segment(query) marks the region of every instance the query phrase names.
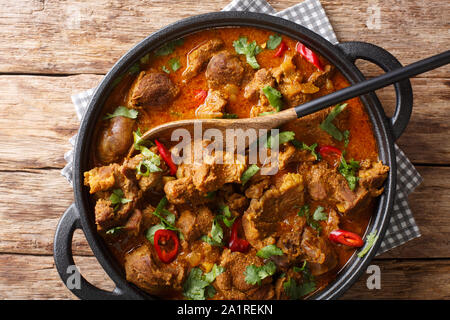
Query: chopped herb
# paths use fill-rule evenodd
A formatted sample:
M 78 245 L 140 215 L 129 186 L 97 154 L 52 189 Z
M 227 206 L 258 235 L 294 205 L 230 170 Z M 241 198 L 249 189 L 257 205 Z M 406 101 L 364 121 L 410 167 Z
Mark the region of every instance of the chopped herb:
M 305 270 L 307 262 L 306 263 L 306 259 L 303 263 L 302 267 L 300 267 L 294 266 L 293 269 L 294 272 L 303 272 Z
M 346 108 L 347 104 L 347 103 L 343 104 L 339 104 L 334 107 L 323 122 L 320 124 L 320 128 L 325 131 L 338 141 L 342 141 L 342 140 L 344 136 L 336 127 L 332 122 L 336 117 L 339 113 L 340 113 Z
M 114 211 L 117 211 L 119 208 L 121 204 L 125 204 L 131 202 L 132 200 L 127 199 L 123 198 L 124 194 L 122 190 L 120 189 L 114 189 L 110 197 L 111 204 L 114 205 Z
M 264 247 L 257 252 L 256 255 L 262 258 L 269 258 L 276 255 L 279 256 L 283 255 L 283 251 L 275 245 L 273 244 Z
M 282 108 L 283 106 L 282 95 L 279 91 L 274 88 L 270 86 L 265 86 L 262 90 L 265 96 L 266 96 L 269 101 L 270 105 L 274 107 L 278 113 Z
M 258 267 L 253 265 L 247 266 L 245 272 L 244 271 L 245 276 L 245 280 L 248 284 L 252 284 L 252 285 L 256 284 L 260 285 L 262 280 L 274 274 L 276 270 L 276 266 L 274 262 L 273 261 L 269 261 L 268 263 L 262 266 Z
M 246 60 L 249 65 L 254 69 L 259 69 L 260 67 L 256 59 L 256 55 L 260 53 L 263 50 L 257 45 L 256 41 L 254 41 L 250 43 L 247 42 L 247 38 L 245 37 L 239 37 L 239 39 L 233 42 L 233 46 L 235 49 L 236 53 L 241 54 L 246 56 Z
M 304 217 L 306 218 L 306 222 L 308 225 L 319 233 L 320 233 L 321 229 L 321 227 L 320 223 L 311 216 L 310 211 L 309 205 L 305 205 L 299 209 L 298 216 Z
M 184 42 L 185 41 L 181 38 L 179 39 L 178 39 L 171 41 L 168 42 L 159 48 L 154 51 L 154 54 L 157 56 L 165 56 L 170 54 L 173 53 L 173 52 L 177 46 L 181 46 Z
M 155 234 L 157 230 L 164 229 L 165 229 L 165 226 L 161 223 L 159 224 L 157 224 L 149 228 L 146 233 L 146 237 L 153 245 L 154 243 L 154 234 Z
M 139 63 L 135 63 L 128 71 L 129 74 L 133 75 L 139 72 L 140 71 L 140 67 Z
M 169 65 L 173 71 L 176 71 L 181 68 L 181 64 L 179 60 L 179 58 L 173 58 L 168 61 L 168 63 Z
M 220 215 L 215 217 L 213 221 L 211 230 L 210 232 L 211 236 L 209 236 L 205 235 L 201 237 L 202 240 L 209 244 L 213 246 L 223 246 L 223 230 L 219 223 L 217 221 L 223 217 Z
M 295 300 L 299 299 L 304 296 L 313 292 L 316 290 L 316 286 L 314 282 L 306 282 L 299 285 L 297 283 L 293 278 L 290 278 L 289 280 L 283 283 L 283 287 L 284 291 L 289 298 L 293 300 Z
M 156 216 L 160 219 L 161 223 L 164 227 L 164 229 L 167 229 L 175 231 L 180 231 L 174 226 L 175 220 L 175 215 L 169 211 L 165 209 L 165 207 L 168 202 L 167 198 L 164 196 L 160 201 L 155 210 L 151 213 Z M 165 217 L 162 216 L 164 215 Z
M 150 140 L 148 140 L 142 139 L 142 134 L 139 128 L 137 130 L 133 132 L 134 143 L 134 147 L 136 150 L 140 150 L 142 146 L 144 146 L 149 147 L 154 145 L 154 143 Z
M 106 116 L 102 119 L 105 120 L 115 117 L 121 116 L 133 119 L 137 119 L 136 118 L 138 114 L 138 111 L 133 109 L 129 109 L 124 106 L 118 106 L 112 114 L 108 113 L 107 112 Z
M 345 130 L 343 133 L 344 139 L 344 144 L 345 148 L 348 146 L 349 142 L 350 135 L 350 131 L 349 130 Z
M 326 213 L 324 212 L 324 208 L 322 206 L 318 206 L 315 211 L 313 215 L 313 219 L 317 221 L 324 221 L 328 219 L 328 217 Z
M 125 75 L 121 75 L 119 76 L 115 79 L 114 80 L 112 83 L 112 86 L 113 88 L 117 86 L 122 80 L 124 76 Z
M 269 137 L 266 142 L 266 146 L 267 148 L 271 148 L 274 140 L 277 139 L 278 139 L 278 144 L 280 145 L 288 142 L 294 140 L 295 136 L 295 133 L 292 131 L 282 131 L 284 132 L 280 132 L 278 135 L 272 136 Z
M 350 160 L 347 164 L 347 162 L 344 157 L 342 155 L 340 164 L 338 170 L 346 179 L 348 183 L 350 190 L 354 190 L 356 186 L 356 184 L 359 179 L 356 175 L 356 172 L 359 168 L 359 163 L 358 161 Z
M 222 213 L 221 217 L 224 223 L 227 227 L 231 228 L 236 218 L 236 216 L 233 216 L 229 208 L 229 206 L 222 205 L 221 207 L 220 205 L 220 210 Z
M 235 119 L 239 118 L 237 114 L 228 113 L 224 113 L 221 118 L 224 119 Z
M 117 226 L 119 227 L 115 227 L 110 229 L 106 231 L 106 234 L 114 235 L 118 233 L 119 232 L 121 232 L 119 231 L 125 227 L 122 226 Z
M 215 294 L 215 290 L 211 284 L 215 279 L 215 278 L 226 270 L 222 267 L 215 264 L 209 273 L 204 274 L 200 268 L 192 268 L 189 274 L 187 279 L 183 285 L 183 294 L 188 298 L 192 300 L 205 300 L 205 298 L 211 298 Z
M 242 175 L 241 177 L 241 181 L 242 185 L 244 185 L 261 169 L 255 164 L 251 164 Z
M 315 143 L 310 146 L 309 146 L 303 142 L 299 142 L 299 141 L 294 139 L 290 142 L 298 149 L 305 150 L 309 150 L 316 160 L 319 160 L 320 158 L 319 154 L 315 151 L 316 147 L 317 147 L 317 143 Z
M 143 56 L 140 60 L 140 63 L 143 64 L 147 64 L 150 60 L 150 54 L 147 53 L 147 54 Z
M 163 71 L 168 74 L 170 74 L 170 70 L 164 65 L 161 67 L 162 71 Z
M 140 161 L 136 168 L 137 174 L 143 176 L 148 176 L 152 172 L 160 172 L 163 170 L 159 167 L 161 163 L 160 156 L 154 153 L 144 146 L 140 146 L 139 149 L 141 152 L 144 158 Z
M 361 258 L 367 253 L 374 244 L 378 238 L 377 231 L 375 230 L 368 235 L 366 239 L 366 244 L 364 247 L 357 255 Z
M 274 114 L 277 112 L 273 111 L 269 111 L 267 112 L 263 112 L 259 114 L 258 115 L 258 116 L 262 116 Z
M 282 40 L 282 37 L 277 34 L 273 34 L 275 35 L 270 35 L 269 38 L 266 43 L 268 49 L 273 50 L 277 48 L 280 44 Z
M 215 191 L 210 191 L 212 192 L 208 192 L 205 197 L 206 198 L 211 199 L 215 197 L 217 192 Z

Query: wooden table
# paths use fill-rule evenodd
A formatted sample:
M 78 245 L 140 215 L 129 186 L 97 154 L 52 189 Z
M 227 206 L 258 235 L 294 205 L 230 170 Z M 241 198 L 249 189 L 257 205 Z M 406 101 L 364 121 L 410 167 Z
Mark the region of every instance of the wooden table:
M 220 10 L 230 0 L 210 1 L 185 0 L 181 1 L 143 1 L 115 0 L 79 1 L 30 0 L 16 1 L 0 0 L 0 186 L 0 299 L 71 299 L 75 298 L 63 285 L 54 267 L 52 252 L 54 231 L 60 216 L 73 200 L 72 189 L 60 172 L 65 164 L 63 154 L 71 148 L 68 139 L 76 133 L 79 123 L 70 98 L 72 94 L 96 86 L 117 59 L 144 37 L 169 23 L 192 15 Z M 412 79 L 415 102 L 411 122 L 398 143 L 414 163 L 425 181 L 410 197 L 410 204 L 423 236 L 378 257 L 372 262 L 381 268 L 381 290 L 368 290 L 366 286 L 367 273 L 343 296 L 348 299 L 392 298 L 397 299 L 425 299 L 450 298 L 450 113 L 449 66 Z M 381 46 L 395 54 L 403 64 L 449 49 L 450 39 L 450 2 L 445 0 L 381 0 L 368 2 L 378 4 L 381 10 L 381 29 L 368 29 L 367 3 L 350 0 L 321 0 L 340 41 L 358 40 L 370 42 Z M 111 289 L 113 285 L 95 259 L 81 232 L 77 232 L 73 244 L 76 262 L 87 279 L 102 288 Z M 379 92 L 380 97 L 390 114 L 395 100 L 392 87 Z M 297 4 L 297 0 L 269 1 L 278 10 Z M 374 76 L 380 71 L 368 63 L 358 64 L 368 76 Z

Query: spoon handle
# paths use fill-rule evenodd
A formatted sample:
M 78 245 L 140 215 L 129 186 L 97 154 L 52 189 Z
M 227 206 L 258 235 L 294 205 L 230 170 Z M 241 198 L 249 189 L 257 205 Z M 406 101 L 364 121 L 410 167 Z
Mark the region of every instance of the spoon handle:
M 323 96 L 294 108 L 298 118 L 312 113 L 352 98 L 368 93 L 387 86 L 397 82 L 434 69 L 447 64 L 450 63 L 450 49 L 444 52 L 416 62 L 409 65 L 386 73 L 371 79 L 360 82 L 330 94 Z

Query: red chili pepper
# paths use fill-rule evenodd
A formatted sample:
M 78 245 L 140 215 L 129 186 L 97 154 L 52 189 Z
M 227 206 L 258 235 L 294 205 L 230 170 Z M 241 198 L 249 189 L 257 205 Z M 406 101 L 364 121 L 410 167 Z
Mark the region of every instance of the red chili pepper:
M 285 42 L 283 40 L 278 47 L 278 48 L 275 54 L 274 53 L 274 57 L 279 57 L 283 55 L 284 53 L 288 48 Z
M 318 57 L 313 51 L 308 48 L 303 44 L 301 42 L 297 42 L 296 47 L 296 51 L 300 53 L 304 58 L 315 66 L 321 71 L 323 71 L 323 68 L 321 63 Z
M 160 260 L 165 263 L 169 263 L 173 261 L 176 257 L 178 253 L 179 247 L 179 241 L 177 236 L 175 232 L 171 230 L 164 229 L 160 229 L 155 232 L 154 237 L 154 246 Z M 173 248 L 169 251 L 164 250 L 164 248 L 161 248 L 161 245 L 167 245 L 170 239 L 173 243 Z
M 361 247 L 365 244 L 364 243 L 363 239 L 358 235 L 352 232 L 347 231 L 339 229 L 332 231 L 329 235 L 329 239 L 333 242 L 343 244 L 347 246 L 354 247 Z
M 201 90 L 195 90 L 194 92 L 195 94 L 194 99 L 198 101 L 199 104 L 203 103 L 207 96 L 207 91 L 205 90 L 199 89 Z
M 322 146 L 317 149 L 322 158 L 326 159 L 330 164 L 334 165 L 338 164 L 342 156 L 342 151 L 337 148 L 332 146 L 326 145 L 327 146 Z M 333 161 L 332 163 L 330 162 Z
M 238 234 L 238 230 L 240 229 L 242 223 L 241 219 L 236 219 L 232 226 L 230 239 L 229 244 L 229 248 L 232 252 L 236 251 L 244 253 L 248 251 L 249 247 L 249 243 L 247 240 L 239 238 Z
M 177 170 L 177 167 L 174 163 L 172 159 L 170 151 L 162 144 L 157 140 L 155 138 L 155 143 L 160 154 L 160 155 L 170 168 L 170 173 L 171 175 L 175 175 Z

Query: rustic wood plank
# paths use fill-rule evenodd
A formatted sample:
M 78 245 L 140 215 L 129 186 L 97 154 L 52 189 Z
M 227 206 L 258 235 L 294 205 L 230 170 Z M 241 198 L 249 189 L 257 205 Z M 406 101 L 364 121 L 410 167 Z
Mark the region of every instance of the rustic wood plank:
M 344 295 L 342 299 L 450 299 L 450 284 L 447 279 L 450 271 L 450 259 L 429 261 L 415 260 L 377 260 L 373 263 L 381 268 L 381 290 L 368 290 L 366 284 L 368 274 L 364 274 Z M 66 287 L 60 279 L 54 265 L 53 256 L 42 256 L 7 254 L 0 254 L 0 299 L 77 299 Z M 95 257 L 80 257 L 76 256 L 75 260 L 82 274 L 93 284 L 105 290 L 112 290 L 115 286 L 99 265 Z
M 0 35 L 2 39 L 0 46 L 0 73 L 60 73 L 65 74 L 94 73 L 103 74 L 107 72 L 118 58 L 147 35 L 172 22 L 194 15 L 219 10 L 229 3 L 229 0 L 202 2 L 192 0 L 172 1 L 169 6 L 162 0 L 121 1 L 101 0 L 93 2 L 77 1 L 66 2 L 29 0 L 19 1 L 1 0 Z M 338 36 L 341 41 L 357 40 L 370 42 L 384 47 L 400 58 L 403 63 L 410 63 L 427 55 L 431 55 L 447 49 L 450 38 L 448 31 L 450 18 L 449 1 L 433 0 L 399 0 L 395 1 L 381 0 L 376 1 L 380 9 L 381 29 L 369 29 L 367 21 L 369 16 L 368 11 L 371 2 L 354 4 L 353 0 L 321 0 L 323 5 Z M 283 9 L 298 3 L 298 0 L 268 1 L 278 9 Z M 444 77 L 448 75 L 449 67 L 427 74 L 427 77 Z M 370 73 L 374 72 L 375 67 L 369 67 L 365 70 Z
M 64 77 L 30 76 L 0 76 L 0 94 L 3 103 L 0 109 L 0 170 L 17 170 L 39 168 L 61 168 L 66 164 L 62 155 L 72 147 L 68 140 L 77 130 L 79 124 L 70 98 L 71 94 L 96 86 L 103 77 L 98 75 L 77 75 Z M 413 162 L 419 163 L 450 164 L 450 140 L 446 138 L 450 129 L 450 124 L 445 120 L 450 113 L 449 97 L 448 95 L 450 80 L 437 78 L 438 79 L 417 78 L 412 80 L 415 100 L 413 113 L 409 127 L 399 141 L 400 145 Z M 395 102 L 392 87 L 379 91 L 380 98 L 390 114 Z M 433 152 L 423 152 L 428 149 Z
M 61 215 L 72 202 L 73 198 L 71 187 L 55 168 L 48 170 L 30 170 L 22 172 L 12 172 L 6 171 L 0 172 L 0 219 L 2 223 L 0 230 L 0 252 L 7 253 L 41 254 L 52 255 L 54 231 Z M 420 172 L 424 178 L 424 182 L 410 197 L 411 208 L 422 233 L 422 237 L 382 255 L 381 258 L 450 258 L 450 216 L 445 213 L 450 212 L 450 167 L 418 167 Z M 93 255 L 81 231 L 75 234 L 73 245 L 73 249 L 76 255 Z

